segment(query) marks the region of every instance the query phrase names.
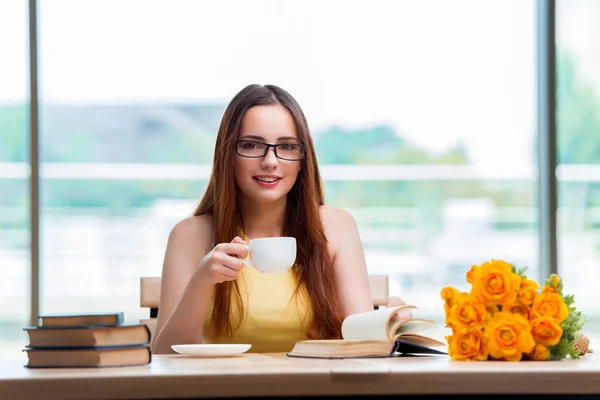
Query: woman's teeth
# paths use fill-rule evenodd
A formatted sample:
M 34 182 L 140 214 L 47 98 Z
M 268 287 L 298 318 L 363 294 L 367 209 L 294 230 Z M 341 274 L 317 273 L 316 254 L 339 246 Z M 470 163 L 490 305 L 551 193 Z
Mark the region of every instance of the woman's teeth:
M 274 182 L 279 178 L 269 177 L 256 177 L 257 180 L 265 182 Z

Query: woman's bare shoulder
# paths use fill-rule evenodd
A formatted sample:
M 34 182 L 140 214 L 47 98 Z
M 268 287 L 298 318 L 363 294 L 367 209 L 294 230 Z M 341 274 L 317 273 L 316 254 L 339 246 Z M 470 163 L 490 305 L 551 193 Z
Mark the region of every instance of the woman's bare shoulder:
M 207 215 L 199 215 L 197 216 L 190 216 L 176 223 L 171 230 L 169 237 L 169 243 L 178 247 L 182 247 L 187 248 L 192 247 L 201 248 L 207 246 L 212 247 L 213 225 L 213 220 L 211 216 Z
M 356 222 L 353 216 L 347 211 L 343 209 L 326 205 L 322 205 L 320 209 L 321 218 L 323 223 L 324 230 L 329 242 L 335 247 L 336 247 L 344 236 L 357 230 Z
M 341 224 L 344 225 L 349 224 L 353 225 L 355 222 L 354 217 L 347 211 L 343 209 L 327 205 L 322 205 L 324 206 L 320 206 L 320 211 L 322 220 L 325 225 L 330 225 L 337 226 Z

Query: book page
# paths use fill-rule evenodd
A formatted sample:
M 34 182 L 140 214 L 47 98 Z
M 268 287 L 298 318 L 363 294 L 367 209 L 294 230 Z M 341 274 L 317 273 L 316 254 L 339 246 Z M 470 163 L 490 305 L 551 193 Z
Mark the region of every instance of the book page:
M 391 321 L 389 327 L 390 337 L 397 338 L 402 335 L 416 333 L 420 332 L 435 325 L 435 321 L 420 319 L 410 319 L 406 320 Z
M 400 340 L 422 346 L 431 347 L 436 347 L 447 346 L 447 344 L 443 342 L 433 338 L 427 336 L 416 334 L 406 334 L 398 336 Z
M 407 305 L 388 308 L 384 308 L 348 316 L 343 322 L 342 327 L 342 335 L 344 339 L 357 339 L 370 340 L 391 341 L 395 340 L 394 332 L 389 330 L 391 318 L 397 312 L 404 309 L 412 309 L 417 307 Z
M 397 347 L 396 343 L 385 341 L 355 340 L 306 340 L 297 342 L 291 351 L 286 354 L 290 356 L 305 357 L 334 358 L 380 357 L 387 357 L 392 355 L 393 349 Z

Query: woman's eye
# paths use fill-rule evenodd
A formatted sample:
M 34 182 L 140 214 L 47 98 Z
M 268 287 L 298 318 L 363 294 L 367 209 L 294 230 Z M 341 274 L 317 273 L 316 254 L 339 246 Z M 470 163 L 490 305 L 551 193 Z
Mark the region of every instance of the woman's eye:
M 245 143 L 243 146 L 244 149 L 254 149 L 256 148 L 256 144 L 252 143 Z
M 294 145 L 292 144 L 282 144 L 280 148 L 284 151 L 290 151 L 294 149 Z

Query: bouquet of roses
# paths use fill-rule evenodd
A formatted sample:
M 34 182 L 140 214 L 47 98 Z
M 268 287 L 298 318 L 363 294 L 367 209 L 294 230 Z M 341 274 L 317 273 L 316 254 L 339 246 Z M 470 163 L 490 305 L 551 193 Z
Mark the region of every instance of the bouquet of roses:
M 461 292 L 450 286 L 444 287 L 441 293 L 444 304 L 446 326 L 452 329 L 452 334 L 446 337 L 449 345 L 448 352 L 453 360 L 504 360 L 509 361 L 532 360 L 559 360 L 567 357 L 576 358 L 588 352 L 589 339 L 580 332 L 587 319 L 574 307 L 574 295 L 563 295 L 561 278 L 552 274 L 541 287 L 534 281 L 526 278 L 525 269 L 517 270 L 513 265 L 501 260 L 492 260 L 479 265 L 473 265 L 466 275 L 466 279 L 472 285 L 469 293 Z

